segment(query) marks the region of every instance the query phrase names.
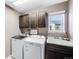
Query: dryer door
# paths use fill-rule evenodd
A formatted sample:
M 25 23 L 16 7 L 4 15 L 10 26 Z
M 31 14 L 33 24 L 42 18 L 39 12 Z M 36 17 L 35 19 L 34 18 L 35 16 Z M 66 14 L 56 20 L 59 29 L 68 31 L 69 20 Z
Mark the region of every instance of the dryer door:
M 41 52 L 42 54 L 41 47 L 42 46 L 38 46 L 31 43 L 26 43 L 24 46 L 24 59 L 42 59 L 42 55 Z

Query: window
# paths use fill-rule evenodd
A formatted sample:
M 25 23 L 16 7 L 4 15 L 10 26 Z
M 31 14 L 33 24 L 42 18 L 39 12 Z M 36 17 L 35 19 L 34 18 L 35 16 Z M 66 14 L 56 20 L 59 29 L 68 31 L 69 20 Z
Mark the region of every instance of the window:
M 48 16 L 48 32 L 65 32 L 65 11 L 61 11 L 59 12 L 53 13 L 49 13 Z

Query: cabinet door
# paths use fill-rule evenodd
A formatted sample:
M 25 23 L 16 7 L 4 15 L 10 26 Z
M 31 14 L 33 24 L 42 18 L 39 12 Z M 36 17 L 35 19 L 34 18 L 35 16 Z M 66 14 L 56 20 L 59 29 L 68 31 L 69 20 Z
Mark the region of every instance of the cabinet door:
M 36 28 L 37 27 L 37 23 L 36 14 L 30 14 L 30 27 L 32 28 Z
M 23 53 L 22 55 L 23 51 L 22 52 L 23 45 L 23 41 L 14 39 L 12 39 L 12 56 L 16 59 L 23 59 L 23 55 L 22 57 Z
M 21 28 L 29 28 L 29 16 L 27 15 L 22 15 L 24 16 L 20 16 L 20 18 L 19 23 Z
M 41 57 L 42 53 L 41 55 L 42 51 L 41 53 L 41 48 L 42 47 L 31 44 L 25 44 L 24 47 L 24 59 L 42 59 L 42 55 Z
M 46 25 L 46 13 L 38 13 L 38 27 L 45 27 Z
M 46 59 L 64 59 L 63 54 L 53 51 L 47 50 L 46 55 Z
M 62 46 L 58 45 L 52 44 L 47 43 L 46 52 L 46 59 L 73 59 L 73 48 L 71 47 Z

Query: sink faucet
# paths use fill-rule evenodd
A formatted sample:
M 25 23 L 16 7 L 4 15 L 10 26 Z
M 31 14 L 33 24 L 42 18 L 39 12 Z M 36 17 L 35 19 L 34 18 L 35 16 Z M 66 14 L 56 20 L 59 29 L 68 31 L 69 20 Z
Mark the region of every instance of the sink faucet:
M 68 33 L 66 32 L 64 36 L 63 37 L 64 40 L 70 41 Z

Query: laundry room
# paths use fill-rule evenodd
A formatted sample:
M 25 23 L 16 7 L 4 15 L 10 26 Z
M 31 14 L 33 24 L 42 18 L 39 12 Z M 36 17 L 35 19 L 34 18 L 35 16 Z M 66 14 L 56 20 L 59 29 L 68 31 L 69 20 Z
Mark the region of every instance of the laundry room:
M 5 0 L 5 58 L 8 59 L 73 59 L 73 20 L 72 22 L 73 14 L 73 1 L 71 0 Z

